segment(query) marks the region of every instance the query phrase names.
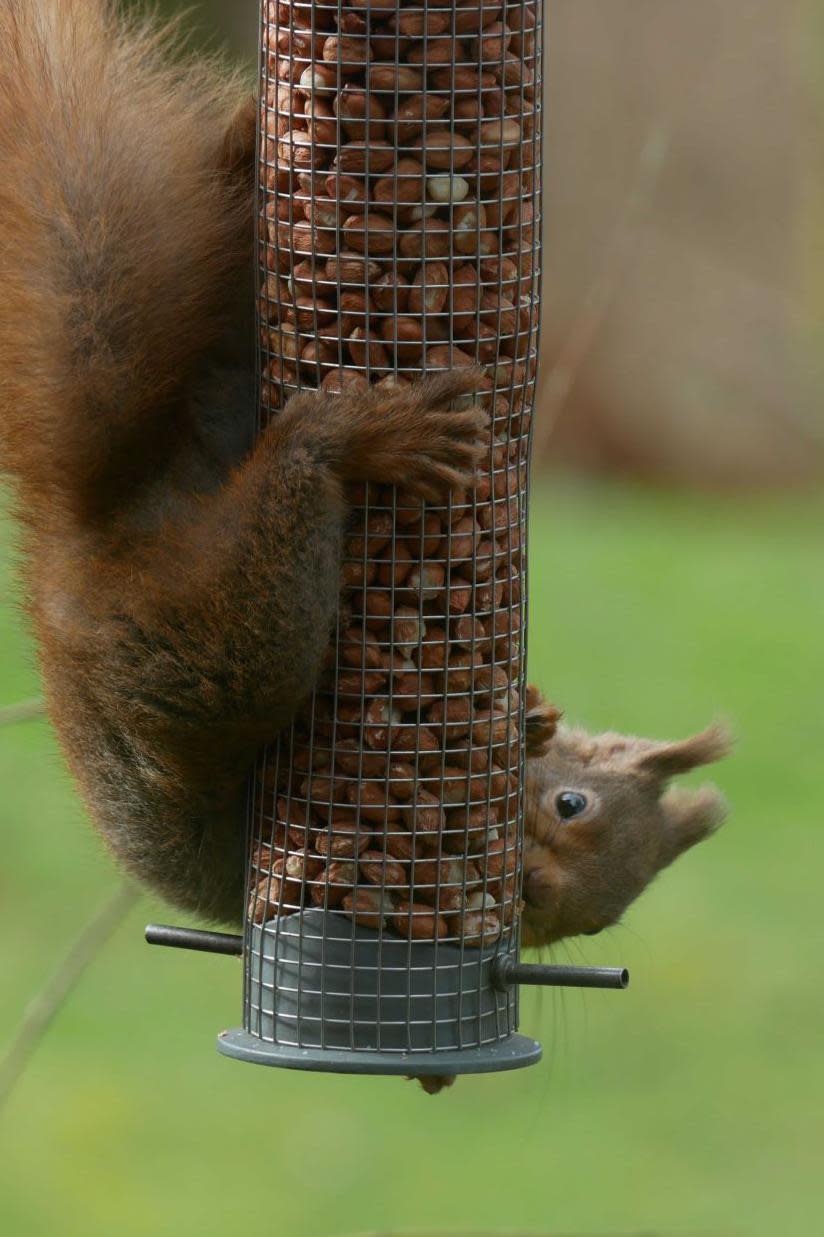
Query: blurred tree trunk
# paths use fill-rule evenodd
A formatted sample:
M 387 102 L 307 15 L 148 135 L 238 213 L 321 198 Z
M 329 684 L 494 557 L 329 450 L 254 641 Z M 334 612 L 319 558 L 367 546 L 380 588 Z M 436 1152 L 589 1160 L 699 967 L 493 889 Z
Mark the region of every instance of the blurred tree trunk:
M 632 232 L 629 256 L 614 273 L 607 306 L 566 401 L 548 454 L 595 468 L 619 468 L 701 483 L 785 481 L 820 471 L 824 445 L 817 323 L 823 298 L 812 298 L 804 286 L 824 216 L 820 194 L 802 217 L 804 133 L 810 122 L 800 83 L 799 44 L 814 10 L 820 25 L 822 4 L 813 0 L 625 0 L 553 0 L 549 13 L 547 195 L 545 226 L 546 287 L 543 370 L 545 380 L 591 285 L 601 279 L 616 227 L 634 183 L 645 138 L 657 123 L 667 133 L 668 153 L 642 218 Z

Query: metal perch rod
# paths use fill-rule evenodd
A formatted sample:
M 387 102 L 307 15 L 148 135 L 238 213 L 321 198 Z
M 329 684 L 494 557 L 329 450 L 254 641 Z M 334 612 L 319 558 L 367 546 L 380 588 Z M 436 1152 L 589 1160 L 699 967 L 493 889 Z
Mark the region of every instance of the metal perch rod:
M 502 956 L 494 966 L 493 976 L 495 985 L 502 988 L 516 984 L 551 986 L 568 986 L 620 990 L 627 989 L 629 982 L 629 972 L 624 968 L 586 967 L 518 963 Z M 239 935 L 195 930 L 164 925 L 148 925 L 144 931 L 148 944 L 235 956 L 242 955 L 243 936 Z
M 244 938 L 240 935 L 201 931 L 164 925 L 149 924 L 145 930 L 145 938 L 148 944 L 241 957 Z
M 584 967 L 565 965 L 544 965 L 516 962 L 510 958 L 502 957 L 493 966 L 493 982 L 499 987 L 514 985 L 566 986 L 573 987 L 624 990 L 629 986 L 629 972 L 626 968 Z

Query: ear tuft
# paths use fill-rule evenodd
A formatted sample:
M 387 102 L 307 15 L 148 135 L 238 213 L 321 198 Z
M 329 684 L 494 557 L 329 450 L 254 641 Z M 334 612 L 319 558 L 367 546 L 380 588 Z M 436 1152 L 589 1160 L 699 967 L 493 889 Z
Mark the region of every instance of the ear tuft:
M 657 743 L 641 751 L 636 762 L 636 768 L 660 780 L 667 780 L 677 775 L 686 773 L 696 768 L 721 760 L 729 754 L 732 748 L 732 739 L 729 729 L 721 723 L 716 723 L 705 730 L 682 741 Z
M 538 689 L 530 684 L 527 688 L 526 701 L 527 708 L 526 719 L 526 753 L 528 757 L 539 757 L 547 753 L 550 742 L 554 737 L 562 714 L 555 706 L 545 700 Z
M 688 849 L 712 834 L 722 825 L 728 814 L 728 803 L 716 786 L 707 785 L 695 790 L 674 787 L 667 790 L 660 800 L 664 820 L 660 867 L 666 866 Z

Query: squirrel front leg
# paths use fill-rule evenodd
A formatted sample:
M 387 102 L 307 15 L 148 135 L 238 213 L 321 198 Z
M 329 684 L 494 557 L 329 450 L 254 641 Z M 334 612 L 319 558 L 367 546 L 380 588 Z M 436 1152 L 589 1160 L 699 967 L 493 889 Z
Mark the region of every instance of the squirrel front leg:
M 237 919 L 242 909 L 243 852 L 242 801 L 244 779 L 259 747 L 290 721 L 314 685 L 324 659 L 338 601 L 346 480 L 401 480 L 416 493 L 438 494 L 450 483 L 465 484 L 479 453 L 478 436 L 486 417 L 477 409 L 453 412 L 448 403 L 473 387 L 477 375 L 447 375 L 391 398 L 366 392 L 357 403 L 318 395 L 299 396 L 269 425 L 252 454 L 217 494 L 193 501 L 187 518 L 165 528 L 153 544 L 139 554 L 109 555 L 103 566 L 103 582 L 89 581 L 94 633 L 88 632 L 42 632 L 45 671 L 53 686 L 53 712 L 94 817 L 115 854 L 138 876 L 175 904 L 216 920 Z
M 412 493 L 437 498 L 454 486 L 467 484 L 481 452 L 481 437 L 488 416 L 476 406 L 457 411 L 453 405 L 478 387 L 480 372 L 474 371 L 443 375 L 389 393 L 372 390 L 350 397 L 307 393 L 296 397 L 269 424 L 251 455 L 212 500 L 201 500 L 184 531 L 188 559 L 199 577 L 186 583 L 184 598 L 192 598 L 192 615 L 180 615 L 182 628 L 202 627 L 195 640 L 205 662 L 223 670 L 231 649 L 231 689 L 219 710 L 210 702 L 214 725 L 224 741 L 229 730 L 262 742 L 289 722 L 316 682 L 327 648 L 339 597 L 342 537 L 347 510 L 344 482 L 402 483 Z M 155 576 L 179 579 L 180 532 L 173 530 L 160 541 L 160 553 L 170 556 L 167 565 L 155 563 Z

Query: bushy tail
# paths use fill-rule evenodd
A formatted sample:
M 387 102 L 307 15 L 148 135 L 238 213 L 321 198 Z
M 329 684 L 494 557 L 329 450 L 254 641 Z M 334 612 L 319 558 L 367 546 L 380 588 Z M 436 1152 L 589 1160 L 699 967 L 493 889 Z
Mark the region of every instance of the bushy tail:
M 243 95 L 238 79 L 210 62 L 183 57 L 175 31 L 119 19 L 109 0 L 0 0 L 0 467 L 19 478 L 24 515 L 35 522 L 57 508 L 81 508 L 100 499 L 104 490 L 126 482 L 140 454 L 140 438 L 174 419 L 176 397 L 221 326 L 227 280 L 245 259 L 252 228 L 247 185 L 233 174 L 232 115 Z

